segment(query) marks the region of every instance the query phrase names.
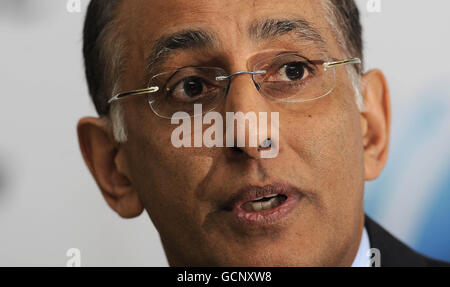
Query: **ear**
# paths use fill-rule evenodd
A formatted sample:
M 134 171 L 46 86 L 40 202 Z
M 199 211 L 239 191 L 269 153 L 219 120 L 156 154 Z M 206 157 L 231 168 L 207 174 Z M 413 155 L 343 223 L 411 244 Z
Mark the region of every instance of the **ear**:
M 97 183 L 108 205 L 122 217 L 127 218 L 135 217 L 141 214 L 143 210 L 143 205 L 137 193 L 134 189 L 126 168 L 126 162 L 124 156 L 123 148 L 115 141 L 110 127 L 105 119 L 99 118 L 87 117 L 81 119 L 78 123 L 77 128 L 79 144 L 83 157 L 90 171 Z
M 365 107 L 361 115 L 361 124 L 363 139 L 365 170 L 365 180 L 372 180 L 377 178 L 386 164 L 388 153 L 390 135 L 391 113 L 390 99 L 387 82 L 383 74 L 380 70 L 372 70 L 363 75 L 363 95 Z

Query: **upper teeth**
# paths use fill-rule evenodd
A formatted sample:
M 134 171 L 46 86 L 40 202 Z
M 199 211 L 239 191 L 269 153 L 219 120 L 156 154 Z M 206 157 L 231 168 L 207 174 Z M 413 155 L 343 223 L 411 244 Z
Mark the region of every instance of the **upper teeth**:
M 265 210 L 274 208 L 281 204 L 277 197 L 272 197 L 270 200 L 262 202 L 252 202 L 251 204 L 251 208 L 254 212 L 258 212 L 262 210 Z
M 259 212 L 259 211 L 272 209 L 280 205 L 284 200 L 281 199 L 277 196 L 280 194 L 271 194 L 266 196 L 257 198 L 244 204 L 242 207 L 245 211 L 250 212 Z M 268 198 L 268 200 L 264 201 L 257 201 L 264 198 Z
M 255 201 L 260 200 L 264 198 L 270 198 L 275 197 L 279 194 L 271 194 L 269 195 L 268 195 L 256 198 L 256 199 L 253 200 Z

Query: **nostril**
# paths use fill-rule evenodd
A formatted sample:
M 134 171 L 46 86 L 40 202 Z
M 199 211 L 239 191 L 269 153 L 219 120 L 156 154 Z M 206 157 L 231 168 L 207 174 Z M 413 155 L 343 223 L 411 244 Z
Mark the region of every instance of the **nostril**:
M 252 149 L 247 149 L 243 147 L 237 147 L 233 146 L 235 147 L 228 147 L 225 152 L 227 156 L 228 159 L 234 162 L 240 162 L 251 159 L 256 159 L 257 155 L 252 152 Z
M 255 82 L 254 81 L 255 86 L 258 91 L 260 91 L 261 87 L 261 85 L 259 83 Z
M 241 148 L 234 146 L 230 148 L 232 149 L 231 150 L 234 152 L 239 153 L 243 153 L 243 150 Z

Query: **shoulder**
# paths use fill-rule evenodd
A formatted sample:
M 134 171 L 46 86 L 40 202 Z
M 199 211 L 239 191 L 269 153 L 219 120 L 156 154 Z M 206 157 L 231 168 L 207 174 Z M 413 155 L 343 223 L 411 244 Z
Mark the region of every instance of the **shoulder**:
M 371 248 L 375 248 L 379 249 L 381 257 L 381 267 L 397 266 L 420 267 L 450 267 L 450 263 L 444 262 L 429 258 L 416 252 L 396 238 L 368 216 L 366 214 L 365 219 L 365 225 L 369 238 Z

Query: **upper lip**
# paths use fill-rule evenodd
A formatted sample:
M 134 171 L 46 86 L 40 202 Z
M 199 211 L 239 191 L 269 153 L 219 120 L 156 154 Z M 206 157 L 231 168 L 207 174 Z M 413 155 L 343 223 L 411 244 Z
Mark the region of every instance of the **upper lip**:
M 248 185 L 240 189 L 232 195 L 223 208 L 227 210 L 232 210 L 239 207 L 243 204 L 250 201 L 256 200 L 262 197 L 274 194 L 279 194 L 284 195 L 289 198 L 290 197 L 300 197 L 302 194 L 300 190 L 294 186 L 288 183 L 280 182 L 276 182 L 274 183 L 262 186 L 254 185 Z

